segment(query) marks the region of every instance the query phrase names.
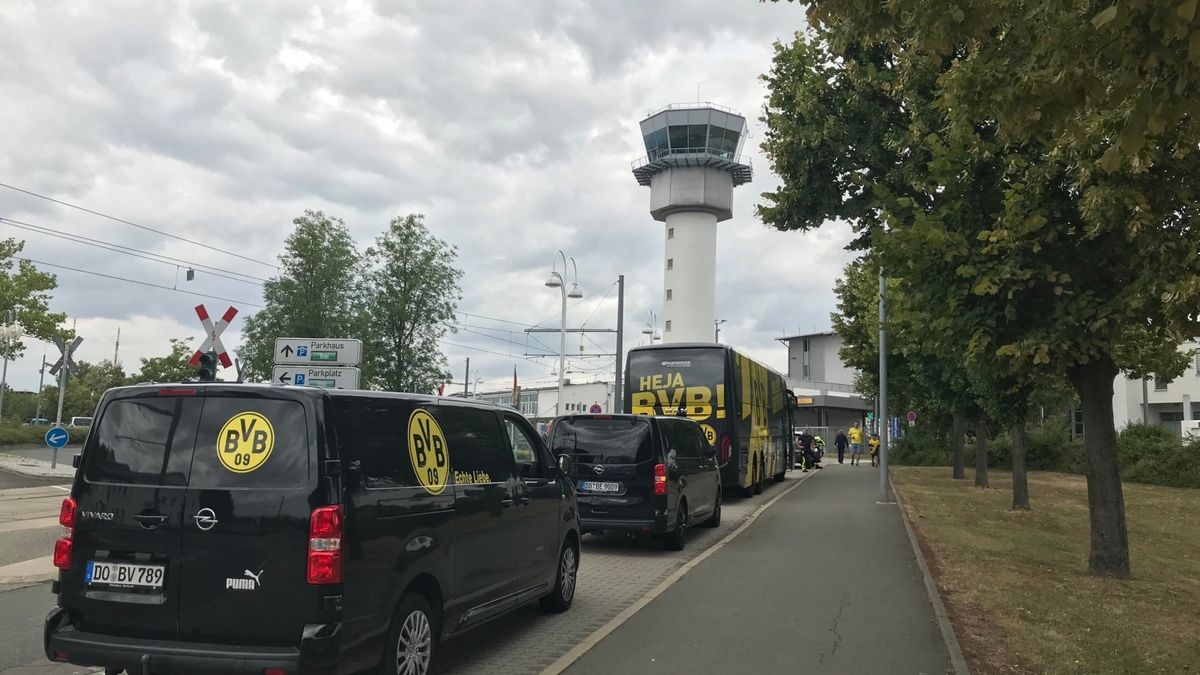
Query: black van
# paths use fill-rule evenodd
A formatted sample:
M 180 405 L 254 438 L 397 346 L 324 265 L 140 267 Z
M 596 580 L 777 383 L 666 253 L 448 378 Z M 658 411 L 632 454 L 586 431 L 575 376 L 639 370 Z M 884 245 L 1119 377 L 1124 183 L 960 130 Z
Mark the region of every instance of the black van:
M 694 521 L 715 528 L 721 521 L 721 495 L 720 474 L 713 447 L 708 443 L 699 424 L 685 417 L 625 415 L 574 415 L 555 419 L 551 436 L 552 451 L 575 459 L 571 477 L 577 488 L 581 522 L 584 532 L 621 530 L 661 537 L 668 549 L 683 550 L 687 529 Z
M 428 672 L 441 640 L 537 599 L 548 611 L 563 612 L 572 604 L 579 558 L 579 529 L 574 488 L 530 424 L 514 411 L 433 396 L 233 384 L 119 387 L 105 394 L 59 518 L 69 531 L 55 546 L 57 604 L 44 623 L 44 648 L 50 660 L 142 673 L 345 673 L 381 665 L 381 673 Z

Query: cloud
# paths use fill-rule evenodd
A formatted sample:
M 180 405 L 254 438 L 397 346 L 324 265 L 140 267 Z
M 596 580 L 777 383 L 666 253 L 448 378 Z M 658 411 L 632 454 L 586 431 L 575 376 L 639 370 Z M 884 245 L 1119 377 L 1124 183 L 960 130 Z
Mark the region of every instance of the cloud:
M 487 385 L 507 386 L 515 363 L 524 382 L 551 381 L 552 358 L 525 358 L 527 352 L 557 352 L 558 335 L 522 333 L 525 326 L 557 327 L 561 296 L 542 284 L 559 248 L 576 259 L 585 299 L 569 303 L 568 325 L 610 328 L 616 321 L 615 279 L 624 273 L 626 347 L 636 345 L 651 310 L 661 313 L 663 226 L 648 216 L 649 193 L 630 176 L 630 161 L 643 152 L 636 124 L 652 108 L 697 97 L 735 107 L 751 121 L 746 148 L 756 179 L 735 192 L 735 217 L 719 227 L 717 317 L 727 319 L 721 337 L 782 369 L 786 353 L 773 339 L 794 329 L 828 328 L 833 280 L 847 260 L 845 226 L 804 234 L 769 231 L 752 216 L 759 194 L 777 182 L 756 147 L 763 133 L 756 119 L 765 93 L 758 76 L 769 68 L 773 42 L 803 28 L 803 9 L 791 3 L 500 0 L 456 3 L 368 0 L 161 3 L 145 0 L 98 4 L 77 0 L 54 3 L 15 2 L 0 6 L 8 42 L 0 57 L 0 96 L 20 104 L 0 106 L 0 180 L 260 261 L 265 265 L 0 189 L 0 216 L 179 258 L 183 264 L 152 262 L 0 226 L 0 236 L 26 237 L 30 258 L 166 287 L 151 288 L 59 268 L 55 307 L 79 321 L 85 359 L 109 358 L 116 326 L 122 326 L 122 361 L 167 353 L 167 339 L 200 334 L 192 307 L 203 301 L 214 314 L 233 301 L 246 316 L 261 302 L 261 288 L 197 270 L 195 281 L 184 280 L 189 263 L 263 278 L 271 275 L 294 217 L 311 207 L 343 218 L 364 250 L 394 216 L 421 211 L 435 234 L 456 246 L 464 274 L 461 310 L 492 319 L 461 317 L 462 331 L 447 338 L 446 353 L 458 380 L 467 356 Z M 36 387 L 39 348 L 9 368 L 14 387 Z M 613 352 L 611 333 L 570 337 L 569 352 Z M 612 358 L 571 358 L 577 378 L 610 371 Z M 238 345 L 240 318 L 226 335 L 227 346 Z

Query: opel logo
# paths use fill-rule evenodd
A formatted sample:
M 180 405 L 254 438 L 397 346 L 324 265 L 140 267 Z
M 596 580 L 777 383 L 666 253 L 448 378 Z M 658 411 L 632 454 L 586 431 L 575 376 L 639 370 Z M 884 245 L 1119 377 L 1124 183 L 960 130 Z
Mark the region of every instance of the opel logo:
M 605 470 L 604 466 L 600 465 L 596 465 L 593 469 L 594 473 L 598 474 L 603 474 Z
M 203 508 L 196 513 L 193 518 L 198 528 L 203 531 L 211 530 L 219 522 L 215 516 L 215 512 L 210 508 Z

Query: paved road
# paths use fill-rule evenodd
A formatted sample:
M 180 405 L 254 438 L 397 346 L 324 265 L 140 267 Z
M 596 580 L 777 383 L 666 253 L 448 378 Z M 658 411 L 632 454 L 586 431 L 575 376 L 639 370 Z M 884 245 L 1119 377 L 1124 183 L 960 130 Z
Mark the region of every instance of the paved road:
M 736 538 L 713 554 L 600 642 L 566 671 L 574 675 L 626 673 L 941 673 L 949 671 L 949 659 L 896 505 L 878 505 L 878 473 L 874 468 L 831 464 L 803 486 L 784 497 Z
M 45 659 L 42 649 L 42 623 L 46 614 L 54 603 L 54 596 L 50 593 L 49 584 L 45 583 L 12 590 L 0 592 L 0 645 L 0 675 L 66 675 L 92 673 L 95 669 L 52 663 Z
M 0 470 L 0 490 L 16 488 L 30 487 L 60 484 L 67 484 L 71 481 L 60 478 L 38 478 L 28 477 L 6 471 Z

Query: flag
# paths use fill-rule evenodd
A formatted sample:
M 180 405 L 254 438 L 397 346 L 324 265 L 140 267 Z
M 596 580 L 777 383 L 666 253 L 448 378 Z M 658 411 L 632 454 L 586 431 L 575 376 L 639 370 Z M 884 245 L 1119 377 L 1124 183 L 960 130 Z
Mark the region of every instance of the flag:
M 516 367 L 514 365 L 514 372 L 512 394 L 512 408 L 519 410 L 520 394 L 520 388 L 518 384 L 517 371 Z

